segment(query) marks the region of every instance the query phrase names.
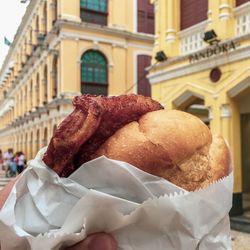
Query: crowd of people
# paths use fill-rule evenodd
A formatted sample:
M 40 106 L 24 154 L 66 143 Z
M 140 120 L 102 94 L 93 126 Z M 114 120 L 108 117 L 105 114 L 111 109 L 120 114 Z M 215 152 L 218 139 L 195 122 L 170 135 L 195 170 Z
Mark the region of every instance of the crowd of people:
M 25 169 L 26 165 L 26 159 L 24 153 L 21 151 L 19 151 L 15 153 L 14 154 L 13 149 L 9 148 L 6 152 L 3 153 L 1 149 L 0 152 L 0 168 L 1 166 L 2 170 L 5 170 L 5 177 L 13 177 L 19 174 Z

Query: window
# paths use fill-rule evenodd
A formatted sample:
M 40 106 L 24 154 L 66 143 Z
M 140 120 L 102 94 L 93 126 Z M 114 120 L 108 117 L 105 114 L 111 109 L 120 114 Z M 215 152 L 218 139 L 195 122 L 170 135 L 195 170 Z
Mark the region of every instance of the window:
M 30 157 L 32 160 L 33 156 L 33 132 L 31 132 L 30 137 Z
M 58 72 L 57 68 L 58 70 L 58 57 L 56 56 L 54 56 L 52 66 L 52 97 L 54 100 L 57 96 L 58 92 L 57 84 L 58 80 L 57 78 Z
M 48 131 L 46 127 L 44 130 L 44 136 L 42 144 L 44 145 L 42 145 L 43 147 L 47 146 L 48 142 L 47 140 L 48 136 Z
M 153 4 L 150 3 L 150 0 L 138 0 L 137 4 L 138 8 L 137 19 L 137 28 L 138 32 L 141 32 L 150 34 L 154 34 L 154 8 Z
M 198 0 L 200 1 L 194 0 L 181 0 L 181 30 L 185 29 L 194 25 L 207 19 L 208 5 L 208 0 Z
M 47 68 L 47 64 L 44 68 L 44 74 L 43 85 L 44 93 L 43 104 L 46 104 L 47 102 L 48 97 L 48 93 L 46 92 L 48 92 L 47 87 L 48 89 L 47 82 L 47 77 L 48 73 L 46 72 L 48 72 Z
M 38 128 L 37 131 L 36 144 L 36 150 L 35 154 L 37 154 L 37 153 L 40 149 L 40 132 Z
M 108 94 L 107 71 L 107 61 L 103 54 L 97 51 L 90 50 L 83 54 L 81 58 L 81 92 L 84 94 L 97 94 L 106 95 Z
M 107 14 L 108 16 L 107 7 L 107 0 L 80 0 L 80 6 L 81 10 L 80 13 L 82 21 L 92 23 L 103 25 L 107 25 Z
M 30 91 L 29 95 L 30 103 L 30 111 L 33 107 L 33 97 L 32 99 L 33 91 L 33 82 L 31 79 L 30 86 Z
M 40 83 L 39 74 L 37 74 L 36 81 L 36 107 L 39 107 L 40 101 Z
M 54 123 L 53 130 L 53 136 L 55 134 L 57 127 L 56 123 L 55 125 Z
M 148 70 L 147 72 L 146 68 L 151 65 L 151 56 L 143 55 L 139 55 L 137 59 L 137 94 L 140 94 L 146 96 L 151 96 L 151 87 L 149 82 L 147 78 Z

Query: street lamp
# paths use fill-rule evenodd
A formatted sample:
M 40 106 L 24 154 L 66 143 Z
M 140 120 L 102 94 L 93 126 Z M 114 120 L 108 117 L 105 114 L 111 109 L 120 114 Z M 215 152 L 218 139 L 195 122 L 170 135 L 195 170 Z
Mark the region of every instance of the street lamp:
M 20 3 L 26 3 L 30 0 L 21 0 Z

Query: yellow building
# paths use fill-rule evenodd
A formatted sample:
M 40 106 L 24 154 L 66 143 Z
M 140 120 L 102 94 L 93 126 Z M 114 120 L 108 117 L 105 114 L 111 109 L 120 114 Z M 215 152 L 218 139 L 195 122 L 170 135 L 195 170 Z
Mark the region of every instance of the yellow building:
M 0 149 L 4 151 L 11 147 L 16 151 L 22 150 L 29 159 L 35 156 L 36 152 L 49 141 L 56 127 L 64 117 L 72 111 L 71 101 L 73 96 L 85 93 L 115 95 L 134 92 L 150 95 L 150 86 L 145 76 L 144 68 L 150 65 L 150 57 L 152 53 L 154 38 L 154 13 L 153 5 L 146 0 L 140 1 L 132 0 L 31 0 L 3 64 L 0 74 Z M 149 89 L 144 93 L 145 86 Z
M 246 193 L 250 193 L 250 0 L 151 0 L 155 5 L 156 27 L 156 40 L 154 46 L 153 54 L 158 55 L 150 70 L 149 79 L 152 86 L 152 96 L 159 101 L 169 109 L 178 109 L 190 112 L 200 117 L 204 122 L 208 124 L 213 134 L 222 134 L 230 145 L 232 152 L 235 182 L 232 214 L 242 214 L 242 199 Z

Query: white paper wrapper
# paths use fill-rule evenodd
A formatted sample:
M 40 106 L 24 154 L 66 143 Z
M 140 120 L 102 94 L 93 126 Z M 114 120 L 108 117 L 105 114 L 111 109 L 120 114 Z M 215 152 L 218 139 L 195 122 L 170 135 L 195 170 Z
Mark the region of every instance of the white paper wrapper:
M 96 232 L 109 232 L 117 239 L 120 250 L 173 250 L 190 250 L 202 249 L 212 250 L 231 249 L 230 227 L 228 213 L 231 207 L 232 198 L 233 178 L 232 174 L 204 189 L 194 192 L 185 191 L 163 179 L 144 172 L 126 163 L 109 159 L 102 157 L 85 164 L 68 178 L 60 178 L 40 160 L 45 149 L 42 149 L 34 160 L 29 161 L 29 166 L 23 173 L 14 187 L 3 208 L 0 212 L 0 239 L 2 250 L 27 249 L 42 250 L 57 249 L 74 244 L 85 238 L 88 234 Z

